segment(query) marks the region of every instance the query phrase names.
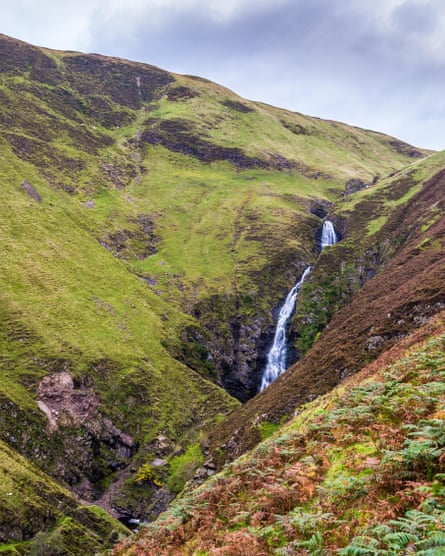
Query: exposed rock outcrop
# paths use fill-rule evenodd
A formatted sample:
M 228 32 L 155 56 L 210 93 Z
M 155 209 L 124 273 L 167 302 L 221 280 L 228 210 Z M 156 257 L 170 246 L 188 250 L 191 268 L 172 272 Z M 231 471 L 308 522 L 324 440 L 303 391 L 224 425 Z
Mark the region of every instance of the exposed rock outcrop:
M 29 194 L 30 197 L 39 203 L 43 202 L 42 201 L 42 197 L 41 196 L 35 188 L 25 179 L 23 183 L 23 187 L 25 191 Z
M 96 496 L 96 481 L 110 469 L 114 470 L 123 469 L 137 448 L 137 444 L 130 435 L 120 430 L 107 418 L 101 414 L 101 403 L 94 391 L 82 384 L 77 384 L 69 372 L 62 371 L 44 377 L 39 384 L 37 404 L 48 418 L 48 434 L 60 434 L 72 440 L 64 442 L 65 457 L 57 460 L 53 474 L 57 477 L 62 478 L 84 497 L 90 500 Z

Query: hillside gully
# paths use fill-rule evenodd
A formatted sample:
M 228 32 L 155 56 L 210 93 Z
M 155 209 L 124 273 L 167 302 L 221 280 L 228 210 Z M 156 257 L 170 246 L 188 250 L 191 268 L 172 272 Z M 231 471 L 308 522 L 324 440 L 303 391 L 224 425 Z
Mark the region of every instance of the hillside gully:
M 272 329 L 266 317 L 260 315 L 246 322 L 238 318 L 229 315 L 230 307 L 233 303 L 232 315 L 240 313 L 235 300 L 212 299 L 212 311 L 220 314 L 225 312 L 230 328 L 230 339 L 224 346 L 217 341 L 208 346 L 212 359 L 218 361 L 219 381 L 225 390 L 242 402 L 246 402 L 271 384 L 289 366 L 298 360 L 298 354 L 289 343 L 288 331 L 298 300 L 298 294 L 305 280 L 309 277 L 314 265 L 307 266 L 291 288 L 281 305 L 274 310 L 274 325 Z M 320 253 L 327 247 L 334 245 L 338 241 L 339 236 L 330 220 L 325 219 L 315 238 Z M 211 331 L 217 329 L 218 323 L 207 316 L 210 312 L 201 307 L 202 311 L 194 315 Z

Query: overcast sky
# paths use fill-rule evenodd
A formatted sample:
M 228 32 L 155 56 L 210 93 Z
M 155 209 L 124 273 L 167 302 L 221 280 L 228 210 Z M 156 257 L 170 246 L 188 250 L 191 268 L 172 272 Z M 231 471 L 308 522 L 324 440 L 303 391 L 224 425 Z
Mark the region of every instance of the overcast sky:
M 59 49 L 101 53 L 154 64 L 171 71 L 203 76 L 229 87 L 242 96 L 315 116 L 338 120 L 391 134 L 419 146 L 445 150 L 445 0 L 1 0 L 0 32 L 34 44 Z

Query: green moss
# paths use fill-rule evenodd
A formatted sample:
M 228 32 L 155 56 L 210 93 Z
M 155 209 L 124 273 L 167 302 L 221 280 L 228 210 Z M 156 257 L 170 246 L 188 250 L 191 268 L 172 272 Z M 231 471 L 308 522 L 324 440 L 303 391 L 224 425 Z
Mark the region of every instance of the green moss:
M 82 555 L 86 553 L 93 553 L 103 548 L 112 546 L 119 538 L 117 530 L 111 532 L 109 539 L 104 542 L 105 539 L 98 536 L 88 535 L 88 530 L 83 527 L 77 522 L 70 517 L 66 517 L 59 520 L 56 527 L 50 531 L 46 532 L 39 532 L 31 542 L 29 548 L 29 554 L 32 556 L 54 556 L 66 554 L 72 554 L 73 556 Z
M 112 546 L 118 538 L 128 534 L 128 530 L 101 508 L 92 506 L 80 506 L 73 496 L 51 478 L 13 450 L 0 442 L 0 520 L 4 528 L 9 531 L 11 544 L 2 546 L 3 553 L 32 554 L 81 554 L 83 550 L 95 551 Z
M 182 491 L 186 482 L 191 479 L 195 471 L 204 461 L 204 456 L 200 447 L 199 444 L 192 444 L 187 449 L 184 454 L 172 458 L 169 463 L 170 463 L 169 477 L 167 481 L 167 487 L 171 492 L 178 493 Z
M 22 555 L 29 554 L 30 546 L 28 542 L 24 542 L 22 543 L 4 544 L 0 544 L 0 554 L 9 555 Z
M 280 428 L 280 424 L 265 421 L 261 423 L 260 422 L 259 428 L 260 430 L 261 440 L 264 440 L 273 435 Z
M 388 216 L 387 215 L 383 215 L 369 222 L 368 227 L 368 231 L 369 235 L 372 235 L 379 231 L 382 227 L 387 221 L 388 220 Z

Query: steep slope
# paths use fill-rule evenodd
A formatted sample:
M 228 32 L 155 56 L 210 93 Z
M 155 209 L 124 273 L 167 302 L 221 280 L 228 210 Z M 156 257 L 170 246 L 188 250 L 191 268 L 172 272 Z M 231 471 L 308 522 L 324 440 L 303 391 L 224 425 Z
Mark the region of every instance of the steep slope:
M 206 344 L 216 364 L 218 376 L 226 389 L 243 402 L 257 392 L 266 349 L 273 332 L 272 312 L 292 282 L 319 253 L 315 238 L 322 223 L 319 216 L 326 213 L 326 207 L 347 187 L 360 187 L 410 162 L 422 153 L 410 147 L 400 153 L 400 144 L 382 135 L 279 110 L 234 98 L 229 91 L 198 80 L 181 77 L 177 87 L 185 98 L 172 103 L 170 94 L 156 102 L 141 132 L 141 143 L 148 142 L 152 147 L 144 147 L 147 176 L 136 195 L 163 216 L 157 220 L 161 241 L 156 254 L 134 268 L 156 282 L 155 288 L 193 314 L 208 328 L 212 338 Z M 167 154 L 159 145 L 173 153 L 187 154 L 188 159 L 169 153 L 167 162 L 155 163 L 152 158 Z M 208 169 L 192 160 L 211 163 Z M 187 249 L 187 257 L 181 256 L 184 245 Z
M 0 334 L 2 378 L 0 388 L 1 419 L 0 430 L 2 439 L 90 501 L 104 493 L 119 470 L 132 466 L 111 503 L 120 512 L 133 511 L 149 513 L 151 505 L 166 496 L 157 486 L 134 483 L 135 470 L 161 452 L 164 456 L 193 440 L 212 420 L 237 405 L 224 391 L 211 382 L 204 364 L 200 374 L 171 357 L 165 346 L 180 336 L 183 329 L 198 323 L 166 304 L 102 245 L 100 233 L 113 212 L 113 226 L 128 221 L 146 256 L 153 251 L 148 217 L 137 212 L 116 185 L 106 161 L 120 151 L 114 138 L 104 127 L 101 132 L 85 114 L 81 96 L 59 86 L 62 79 L 56 61 L 30 46 L 3 38 L 2 75 L 2 130 L 0 154 L 2 165 L 2 202 L 0 208 L 1 267 Z M 157 74 L 164 75 L 164 83 L 173 80 L 166 73 L 141 67 L 138 73 L 144 76 L 144 68 L 156 85 Z M 116 98 L 119 88 L 112 82 L 104 92 Z M 81 196 L 87 190 L 97 192 L 89 204 Z M 133 66 L 123 64 L 123 80 Z M 99 79 L 97 87 L 103 92 L 104 83 Z M 95 98 L 90 88 L 88 102 Z M 93 73 L 98 73 L 93 57 Z
M 443 554 L 445 546 L 445 488 L 444 484 L 445 436 L 444 404 L 445 400 L 445 312 L 441 313 L 381 355 L 377 360 L 328 394 L 302 408 L 298 416 L 251 452 L 231 464 L 201 487 L 184 495 L 163 515 L 115 550 L 113 554 L 131 556 L 155 554 L 160 556 L 190 554 L 206 556 L 266 555 L 271 554 L 354 555 Z
M 82 505 L 64 488 L 4 443 L 0 441 L 0 500 L 0 554 L 64 554 L 77 555 L 92 554 L 112 546 L 120 538 L 129 534 L 129 530 L 99 507 Z
M 2 240 L 1 279 L 2 295 L 0 309 L 2 324 L 0 335 L 2 374 L 0 401 L 3 411 L 0 429 L 4 440 L 88 498 L 95 497 L 105 487 L 101 482 L 114 470 L 124 468 L 137 453 L 136 467 L 143 463 L 148 445 L 155 443 L 158 436 L 167 434 L 172 451 L 184 432 L 191 436 L 219 413 L 234 407 L 234 403 L 224 391 L 171 357 L 163 344 L 180 334 L 180 330 L 190 324 L 189 319 L 168 306 L 155 295 L 89 234 L 82 221 L 82 208 L 70 206 L 69 200 L 57 194 L 27 166 L 11 158 L 3 157 L 4 166 L 10 170 L 3 181 L 5 203 L 1 207 L 0 235 Z M 32 199 L 22 186 L 23 176 L 27 176 L 41 197 L 41 202 Z
M 363 188 L 367 183 L 386 184 L 382 178 L 429 154 L 385 135 L 308 117 L 239 98 L 233 92 L 199 78 L 175 75 L 155 67 L 113 58 L 37 48 L 0 35 L 0 158 L 2 167 L 0 217 L 0 289 L 0 405 L 0 439 L 91 502 L 97 500 L 117 515 L 147 516 L 159 512 L 193 471 L 184 459 L 174 474 L 168 464 L 199 449 L 197 441 L 238 404 L 221 386 L 243 402 L 256 393 L 265 352 L 273 330 L 273 310 L 302 269 L 318 257 L 317 237 L 323 218 L 343 193 Z
M 312 274 L 303 287 L 299 305 L 300 330 L 305 342 L 311 344 L 319 328 L 330 322 L 305 357 L 278 379 L 272 386 L 228 417 L 211 435 L 212 451 L 219 462 L 231 459 L 251 447 L 260 439 L 259 424 L 263 421 L 279 422 L 301 405 L 330 390 L 346 377 L 356 372 L 365 364 L 445 307 L 444 233 L 445 229 L 443 188 L 445 184 L 445 153 L 439 153 L 416 165 L 336 206 L 336 221 L 344 236 L 343 240 L 322 254 Z

